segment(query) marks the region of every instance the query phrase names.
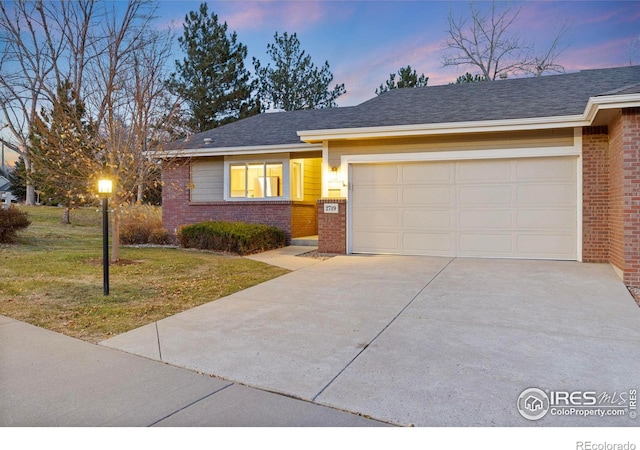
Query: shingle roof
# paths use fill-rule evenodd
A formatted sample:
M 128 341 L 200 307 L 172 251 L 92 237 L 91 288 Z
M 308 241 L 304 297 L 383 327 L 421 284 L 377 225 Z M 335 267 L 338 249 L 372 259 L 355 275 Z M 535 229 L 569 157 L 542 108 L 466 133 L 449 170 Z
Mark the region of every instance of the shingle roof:
M 10 190 L 11 186 L 11 182 L 7 179 L 4 176 L 0 175 L 0 192 L 6 192 Z
M 586 70 L 575 73 L 537 77 L 500 80 L 492 82 L 483 82 L 391 90 L 356 106 L 317 110 L 308 110 L 262 114 L 194 135 L 186 140 L 173 143 L 170 148 L 214 148 L 248 146 L 297 144 L 301 142 L 296 131 L 463 122 L 578 115 L 583 113 L 590 97 L 640 93 L 640 65 L 619 68 Z

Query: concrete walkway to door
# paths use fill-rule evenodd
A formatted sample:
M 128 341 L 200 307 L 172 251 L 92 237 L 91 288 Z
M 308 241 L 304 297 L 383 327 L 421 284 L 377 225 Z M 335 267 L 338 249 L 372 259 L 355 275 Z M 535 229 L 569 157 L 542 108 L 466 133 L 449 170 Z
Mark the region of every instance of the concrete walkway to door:
M 639 426 L 640 421 L 628 417 L 547 416 L 535 422 L 524 419 L 515 408 L 519 394 L 532 386 L 543 390 L 594 391 L 611 394 L 638 388 L 640 368 L 640 309 L 609 265 L 550 261 L 465 259 L 399 256 L 340 256 L 304 267 L 284 276 L 105 341 L 103 345 L 251 386 L 401 425 L 432 426 Z M 176 415 L 174 425 L 188 425 L 188 418 Z

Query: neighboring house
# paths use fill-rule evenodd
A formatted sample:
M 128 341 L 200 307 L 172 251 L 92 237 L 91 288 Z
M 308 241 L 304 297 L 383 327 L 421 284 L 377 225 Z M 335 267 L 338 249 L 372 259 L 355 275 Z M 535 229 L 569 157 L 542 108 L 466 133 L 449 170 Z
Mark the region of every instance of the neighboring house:
M 317 234 L 320 252 L 576 260 L 587 262 L 611 262 L 627 285 L 640 286 L 640 65 L 551 76 L 393 90 L 354 107 L 262 114 L 193 136 L 164 150 L 163 175 L 163 218 L 165 228 L 173 234 L 181 224 L 207 220 L 235 220 L 266 223 L 280 227 L 291 237 Z
M 1 175 L 0 176 L 0 203 L 9 203 L 17 200 L 17 198 L 12 194 L 11 189 L 11 183 L 8 179 Z

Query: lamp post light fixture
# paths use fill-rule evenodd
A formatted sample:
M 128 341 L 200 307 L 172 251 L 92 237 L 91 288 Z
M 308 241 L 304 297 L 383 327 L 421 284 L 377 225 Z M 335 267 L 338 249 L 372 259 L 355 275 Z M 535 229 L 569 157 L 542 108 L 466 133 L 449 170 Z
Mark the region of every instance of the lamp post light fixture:
M 103 289 L 105 297 L 109 295 L 109 264 L 108 233 L 108 197 L 112 194 L 113 188 L 112 180 L 104 178 L 98 180 L 98 191 L 99 195 L 102 199 L 103 211 L 103 219 L 102 217 L 103 225 Z

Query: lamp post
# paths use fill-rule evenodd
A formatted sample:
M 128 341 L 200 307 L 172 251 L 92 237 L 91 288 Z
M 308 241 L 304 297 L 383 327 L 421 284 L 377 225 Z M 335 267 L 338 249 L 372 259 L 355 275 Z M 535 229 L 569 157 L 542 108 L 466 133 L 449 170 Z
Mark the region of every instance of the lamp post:
M 109 260 L 108 237 L 108 196 L 112 193 L 113 187 L 112 180 L 104 178 L 98 181 L 98 193 L 102 199 L 103 209 L 103 219 L 102 217 L 103 225 L 103 289 L 105 297 L 109 295 Z

